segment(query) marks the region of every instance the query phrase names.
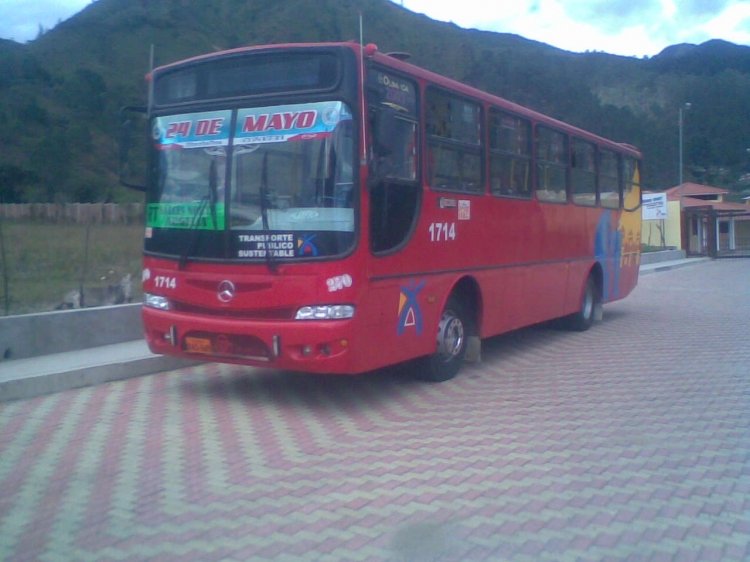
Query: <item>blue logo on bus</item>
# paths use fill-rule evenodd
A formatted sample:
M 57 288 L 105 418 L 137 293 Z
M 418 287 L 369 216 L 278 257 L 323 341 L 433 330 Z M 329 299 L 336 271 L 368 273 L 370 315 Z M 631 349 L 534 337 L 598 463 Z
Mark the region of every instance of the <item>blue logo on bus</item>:
M 417 297 L 420 292 L 425 286 L 425 281 L 420 281 L 412 280 L 405 286 L 401 287 L 398 313 L 399 315 L 397 331 L 398 335 L 403 335 L 408 327 L 414 327 L 416 334 L 421 336 L 423 329 L 423 323 L 422 312 Z
M 310 235 L 303 236 L 297 239 L 297 252 L 298 256 L 311 256 L 315 257 L 318 256 L 318 250 L 317 246 L 313 243 L 313 239 L 318 235 L 315 234 L 308 234 Z
M 604 302 L 619 295 L 620 262 L 622 253 L 622 234 L 613 220 L 613 212 L 606 211 L 602 214 L 597 228 L 595 242 L 595 257 L 603 266 L 603 296 Z

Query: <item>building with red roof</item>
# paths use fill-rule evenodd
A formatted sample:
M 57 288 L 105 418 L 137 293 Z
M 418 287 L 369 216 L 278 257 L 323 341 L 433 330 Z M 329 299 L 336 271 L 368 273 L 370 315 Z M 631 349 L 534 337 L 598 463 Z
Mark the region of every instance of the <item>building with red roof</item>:
M 750 254 L 750 201 L 745 204 L 728 202 L 724 200 L 729 191 L 725 189 L 687 182 L 666 190 L 667 206 L 667 218 L 658 223 L 651 220 L 643 220 L 643 241 L 649 244 L 655 228 L 662 242 L 686 251 L 687 255 L 705 255 L 714 256 Z

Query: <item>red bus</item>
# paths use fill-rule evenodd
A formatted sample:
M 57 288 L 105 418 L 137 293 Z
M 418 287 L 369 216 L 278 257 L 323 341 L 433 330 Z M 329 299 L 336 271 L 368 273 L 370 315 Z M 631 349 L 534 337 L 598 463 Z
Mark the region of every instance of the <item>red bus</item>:
M 468 354 L 477 356 L 481 339 L 558 317 L 575 330 L 585 330 L 600 316 L 602 304 L 622 298 L 636 286 L 640 256 L 640 153 L 631 146 L 611 141 L 410 64 L 402 59 L 352 42 L 251 47 L 215 53 L 156 68 L 149 76 L 149 151 L 143 281 L 145 336 L 153 353 L 318 373 L 359 373 L 417 358 L 416 375 L 435 382 L 453 377 Z

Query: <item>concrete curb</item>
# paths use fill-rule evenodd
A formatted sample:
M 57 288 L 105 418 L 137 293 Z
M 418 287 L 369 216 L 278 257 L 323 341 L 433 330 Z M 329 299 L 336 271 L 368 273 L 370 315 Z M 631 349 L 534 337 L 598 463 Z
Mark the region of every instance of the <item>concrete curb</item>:
M 641 265 L 639 272 L 641 276 L 653 273 L 662 272 L 698 264 L 710 261 L 710 258 L 687 258 L 684 259 Z
M 10 361 L 0 363 L 0 402 L 34 397 L 51 393 L 172 370 L 198 364 L 198 362 L 153 354 L 149 352 L 145 341 L 140 340 L 82 350 L 59 353 L 33 358 Z
M 142 304 L 121 305 L 107 306 L 0 317 L 0 355 L 13 361 L 71 351 L 86 349 L 143 339 L 143 329 L 141 317 Z
M 643 266 L 653 264 L 658 262 L 686 260 L 686 254 L 685 250 L 669 249 L 667 250 L 662 250 L 651 252 L 647 252 L 641 253 L 640 264 Z

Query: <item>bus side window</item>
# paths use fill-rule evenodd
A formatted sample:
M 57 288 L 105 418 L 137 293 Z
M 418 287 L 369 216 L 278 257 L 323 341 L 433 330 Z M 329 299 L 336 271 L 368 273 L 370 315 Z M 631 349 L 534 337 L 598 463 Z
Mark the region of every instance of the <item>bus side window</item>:
M 491 109 L 489 125 L 490 141 L 490 182 L 491 190 L 494 195 L 509 196 L 529 198 L 531 194 L 531 144 L 530 123 L 523 119 Z
M 536 133 L 536 144 L 537 148 L 536 155 L 536 192 L 538 200 L 549 202 L 565 202 L 567 197 L 568 156 L 566 134 L 544 127 L 538 127 Z
M 618 209 L 620 206 L 621 197 L 619 160 L 617 154 L 608 150 L 600 150 L 599 155 L 598 182 L 599 182 L 600 200 L 602 207 L 613 209 Z
M 631 157 L 624 158 L 624 177 L 625 185 L 623 197 L 623 201 L 625 209 L 632 211 L 637 209 L 640 205 L 641 192 L 640 187 L 640 170 L 639 161 Z
M 480 193 L 484 191 L 484 185 L 482 179 L 481 111 L 480 105 L 431 87 L 427 91 L 426 100 L 427 106 L 425 127 L 427 136 L 428 154 L 428 181 L 431 187 L 435 189 Z
M 571 172 L 572 196 L 574 203 L 581 205 L 594 206 L 597 204 L 596 189 L 596 148 L 594 144 L 578 139 L 573 139 L 571 155 Z

